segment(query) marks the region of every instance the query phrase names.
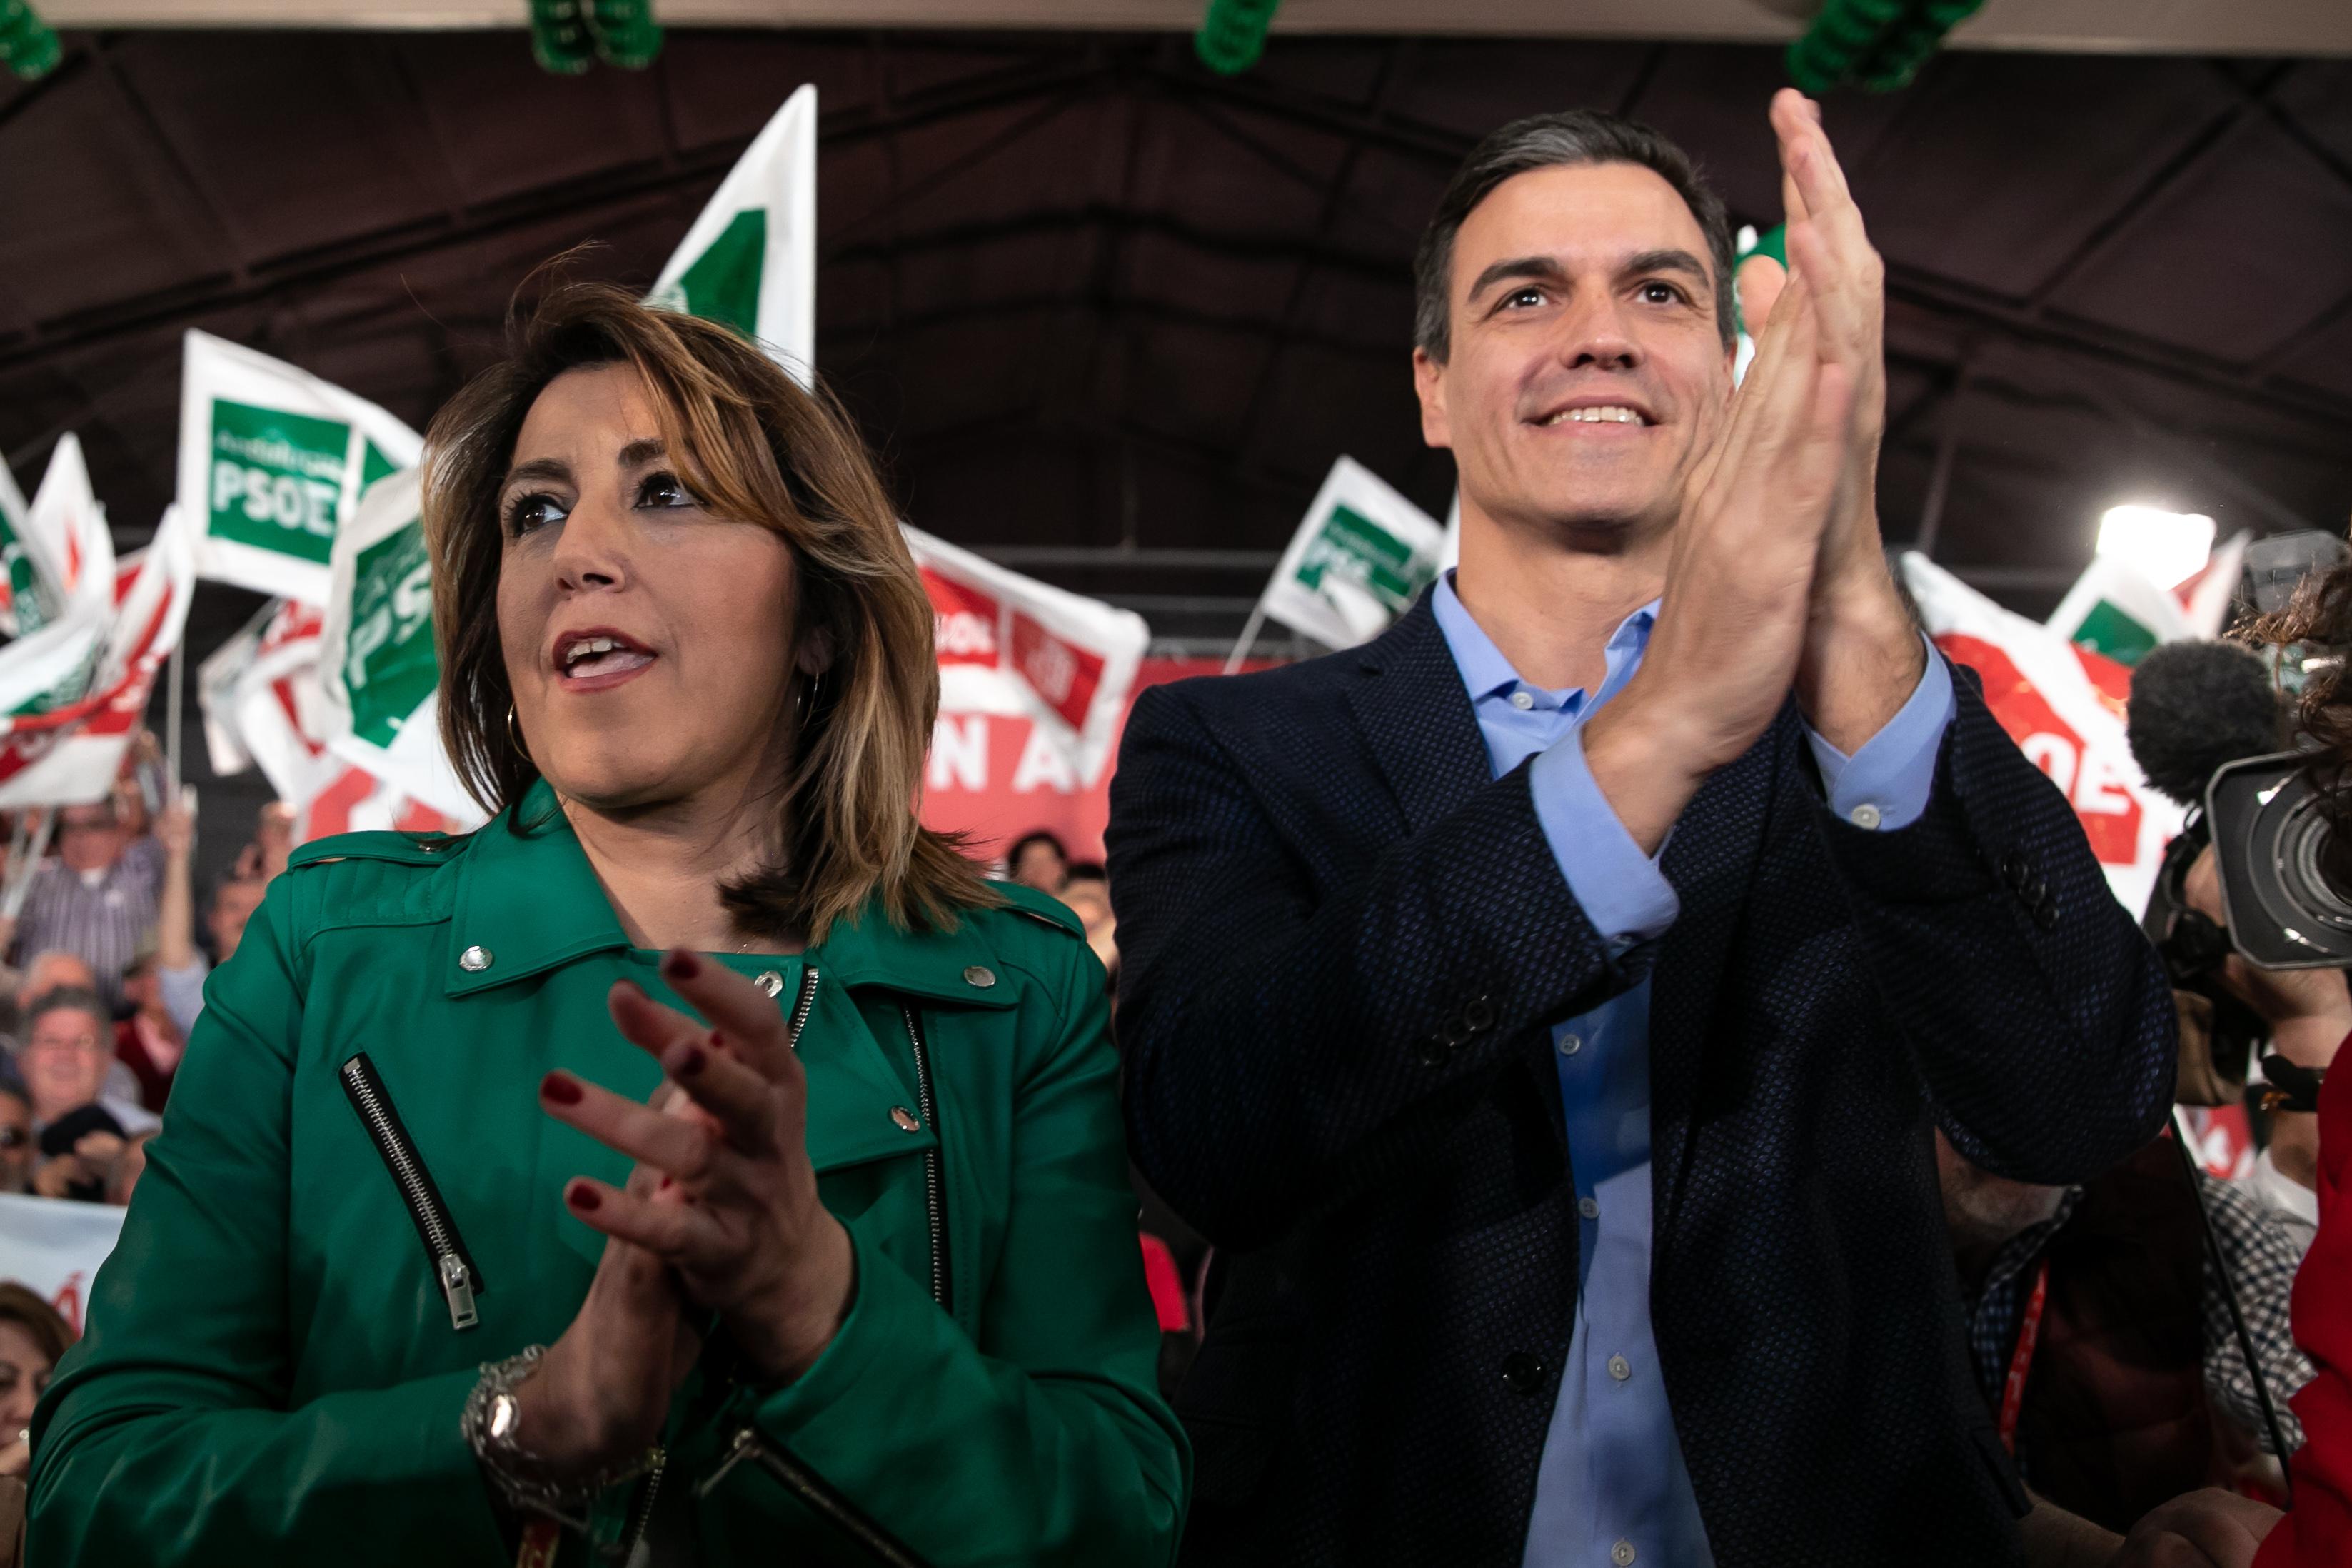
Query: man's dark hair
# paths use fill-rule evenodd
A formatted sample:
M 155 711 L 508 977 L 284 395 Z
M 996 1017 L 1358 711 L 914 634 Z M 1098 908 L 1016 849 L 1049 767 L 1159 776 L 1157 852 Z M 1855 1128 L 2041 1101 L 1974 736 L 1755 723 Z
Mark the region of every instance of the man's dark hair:
M 1681 196 L 1706 239 L 1714 276 L 1718 328 L 1727 348 L 1735 342 L 1738 328 L 1732 280 L 1734 262 L 1731 229 L 1726 206 L 1680 147 L 1648 127 L 1601 110 L 1577 110 L 1516 120 L 1491 133 L 1474 149 L 1453 176 L 1420 240 L 1414 259 L 1415 345 L 1443 363 L 1450 353 L 1449 299 L 1452 256 L 1457 233 L 1471 212 L 1498 186 L 1517 174 L 1549 167 L 1631 163 L 1657 173 Z

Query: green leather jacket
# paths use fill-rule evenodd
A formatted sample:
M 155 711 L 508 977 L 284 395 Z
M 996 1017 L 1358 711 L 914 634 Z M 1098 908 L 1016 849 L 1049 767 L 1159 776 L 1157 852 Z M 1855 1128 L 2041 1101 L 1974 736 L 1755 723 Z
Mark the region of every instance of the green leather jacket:
M 52 1564 L 488 1564 L 514 1560 L 458 1419 L 480 1364 L 559 1337 L 583 1300 L 604 1242 L 559 1202 L 572 1174 L 623 1181 L 627 1162 L 538 1110 L 536 1083 L 559 1065 L 634 1098 L 652 1092 L 659 1068 L 613 1029 L 603 998 L 621 975 L 673 1002 L 650 952 L 631 950 L 580 847 L 541 786 L 519 809 L 543 828 L 518 834 L 511 812 L 463 839 L 360 833 L 306 845 L 271 888 L 234 959 L 216 973 L 118 1247 L 94 1282 L 87 1335 L 64 1361 L 35 1418 L 29 1560 Z M 1059 903 L 1008 886 L 1009 908 L 969 914 L 951 933 L 908 934 L 871 912 L 799 959 L 720 957 L 804 1016 L 809 1149 L 824 1200 L 855 1238 L 856 1291 L 839 1335 L 805 1375 L 765 1395 L 729 1374 L 720 1338 L 674 1404 L 660 1487 L 666 1517 L 686 1499 L 701 1563 L 900 1563 L 885 1534 L 925 1563 L 1159 1564 L 1171 1559 L 1189 1487 L 1189 1450 L 1155 1388 L 1156 1327 L 1142 1279 L 1100 967 Z M 597 1522 L 610 1544 L 649 1510 L 643 1483 L 607 1494 Z

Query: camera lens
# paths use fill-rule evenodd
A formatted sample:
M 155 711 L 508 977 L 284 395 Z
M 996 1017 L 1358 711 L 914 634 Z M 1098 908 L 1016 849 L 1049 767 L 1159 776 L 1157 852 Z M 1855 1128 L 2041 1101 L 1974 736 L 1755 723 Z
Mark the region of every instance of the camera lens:
M 2352 905 L 2336 889 L 2324 868 L 2331 828 L 2318 808 L 2317 796 L 2306 793 L 2292 805 L 2279 844 L 2281 880 L 2285 891 L 2303 914 L 2338 931 L 2352 932 Z

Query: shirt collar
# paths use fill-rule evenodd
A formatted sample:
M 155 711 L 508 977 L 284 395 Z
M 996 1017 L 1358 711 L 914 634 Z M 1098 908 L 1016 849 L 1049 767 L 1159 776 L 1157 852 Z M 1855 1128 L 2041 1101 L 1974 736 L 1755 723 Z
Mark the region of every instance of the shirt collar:
M 1432 608 L 1473 703 L 1524 685 L 1534 690 L 1546 690 L 1524 680 L 1460 601 L 1454 584 L 1454 572 L 1451 568 L 1440 575 L 1432 595 Z M 1612 653 L 1644 647 L 1662 600 L 1653 600 L 1627 616 L 1613 631 L 1607 645 Z M 1554 700 L 1564 700 L 1567 692 L 1553 692 Z

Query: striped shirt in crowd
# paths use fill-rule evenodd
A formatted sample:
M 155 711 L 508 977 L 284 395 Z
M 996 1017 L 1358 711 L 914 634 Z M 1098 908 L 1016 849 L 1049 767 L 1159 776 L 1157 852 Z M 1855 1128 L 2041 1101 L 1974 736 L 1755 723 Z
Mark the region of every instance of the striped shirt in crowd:
M 164 855 L 160 842 L 151 836 L 131 841 L 114 864 L 93 881 L 52 858 L 36 870 L 17 925 L 15 956 L 21 966 L 43 952 L 59 950 L 75 954 L 92 966 L 100 992 L 110 1007 L 121 1007 L 122 973 L 156 923 Z

